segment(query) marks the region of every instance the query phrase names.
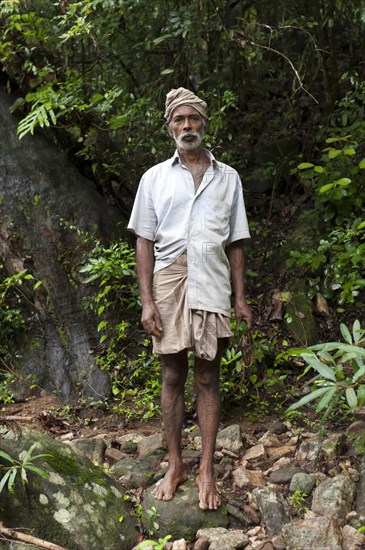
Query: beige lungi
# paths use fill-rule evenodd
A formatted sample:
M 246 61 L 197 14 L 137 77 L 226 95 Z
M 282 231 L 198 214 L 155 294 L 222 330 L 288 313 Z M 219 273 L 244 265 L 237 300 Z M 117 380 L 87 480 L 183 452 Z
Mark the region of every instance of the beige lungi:
M 229 318 L 220 313 L 215 313 L 188 308 L 187 286 L 188 282 L 187 257 L 184 253 L 171 265 L 155 273 L 153 277 L 153 291 L 154 299 L 160 313 L 163 330 L 162 337 L 152 337 L 153 343 L 153 351 L 158 354 L 167 354 L 176 353 L 187 348 L 192 349 L 197 357 L 209 360 L 213 360 L 216 356 L 218 347 L 218 338 L 227 338 L 232 336 Z

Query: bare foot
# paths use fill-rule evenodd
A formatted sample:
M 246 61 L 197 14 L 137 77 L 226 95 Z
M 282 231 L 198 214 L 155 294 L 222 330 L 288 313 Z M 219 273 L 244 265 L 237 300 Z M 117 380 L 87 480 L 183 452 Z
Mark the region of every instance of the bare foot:
M 158 500 L 164 500 L 166 501 L 171 500 L 179 484 L 183 483 L 188 477 L 183 467 L 178 468 L 174 468 L 170 467 L 166 473 L 164 477 L 156 486 L 153 492 L 154 497 Z
M 196 483 L 198 487 L 199 491 L 199 507 L 204 510 L 208 509 L 211 510 L 215 510 L 219 508 L 221 504 L 221 499 L 217 489 L 214 475 L 206 473 L 200 473 L 196 479 Z

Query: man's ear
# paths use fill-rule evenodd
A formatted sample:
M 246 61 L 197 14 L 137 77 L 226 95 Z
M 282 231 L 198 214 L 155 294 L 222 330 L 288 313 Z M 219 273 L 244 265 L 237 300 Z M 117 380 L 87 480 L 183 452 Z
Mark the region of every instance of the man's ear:
M 166 124 L 166 128 L 168 133 L 171 138 L 172 136 L 171 126 L 170 122 L 167 122 Z

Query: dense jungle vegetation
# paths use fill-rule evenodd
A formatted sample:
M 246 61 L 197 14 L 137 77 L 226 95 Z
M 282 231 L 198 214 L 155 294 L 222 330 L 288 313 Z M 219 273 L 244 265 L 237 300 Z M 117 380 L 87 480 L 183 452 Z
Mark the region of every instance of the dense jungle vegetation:
M 165 95 L 173 87 L 185 86 L 207 99 L 211 122 L 205 142 L 218 158 L 233 165 L 242 176 L 254 245 L 248 252 L 247 290 L 256 317 L 252 335 L 245 335 L 248 345 L 242 347 L 241 333 L 234 325 L 235 337 L 222 362 L 222 390 L 227 402 L 239 401 L 246 394 L 250 414 L 284 413 L 291 402 L 316 403 L 317 412 L 349 414 L 365 402 L 364 366 L 365 238 L 364 198 L 365 152 L 365 0 L 238 0 L 234 1 L 210 0 L 189 1 L 171 0 L 2 0 L 0 8 L 0 59 L 3 71 L 0 83 L 17 96 L 11 110 L 22 116 L 18 128 L 19 140 L 41 128 L 50 134 L 120 213 L 122 238 L 106 244 L 91 235 L 81 234 L 86 249 L 79 270 L 94 292 L 87 306 L 95 311 L 102 351 L 95 360 L 112 376 L 113 401 L 101 404 L 130 417 L 149 418 L 158 410 L 159 381 L 158 364 L 138 324 L 139 310 L 133 243 L 124 230 L 140 176 L 147 168 L 171 155 L 173 147 L 166 135 L 163 117 Z M 9 276 L 4 270 L 0 283 L 1 309 L 1 357 L 0 402 L 12 399 L 6 385 L 15 374 L 11 368 L 11 336 L 23 323 L 18 297 L 21 280 L 35 276 L 30 271 Z M 289 330 L 293 319 L 291 280 L 301 279 L 316 309 L 320 331 L 316 342 L 297 337 Z M 309 370 L 312 376 L 303 399 L 297 377 Z M 287 235 L 296 228 L 301 232 L 296 245 L 286 243 Z M 81 231 L 66 220 L 70 231 Z M 270 313 L 271 299 L 277 310 Z

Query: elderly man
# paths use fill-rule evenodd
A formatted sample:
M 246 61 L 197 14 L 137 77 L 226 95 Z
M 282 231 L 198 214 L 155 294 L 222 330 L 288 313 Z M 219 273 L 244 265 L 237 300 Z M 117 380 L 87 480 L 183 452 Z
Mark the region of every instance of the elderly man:
M 202 453 L 199 471 L 196 481 L 199 492 L 199 506 L 203 509 L 217 509 L 220 504 L 220 496 L 216 488 L 213 461 L 220 411 L 219 369 L 221 356 L 228 337 L 232 335 L 229 322 L 231 313 L 231 281 L 235 298 L 234 310 L 238 325 L 242 320 L 251 325 L 251 312 L 244 295 L 244 257 L 242 242 L 249 234 L 240 180 L 236 170 L 217 161 L 210 152 L 202 148 L 202 139 L 207 126 L 207 104 L 189 90 L 180 88 L 167 93 L 165 115 L 168 133 L 175 141 L 177 148 L 173 157 L 149 169 L 141 178 L 128 228 L 137 235 L 137 274 L 141 290 L 142 308 L 142 323 L 147 333 L 152 336 L 154 351 L 160 355 L 162 370 L 162 412 L 169 453 L 169 467 L 167 473 L 154 492 L 155 499 L 170 500 L 179 484 L 187 478 L 181 455 L 181 431 L 184 413 L 184 387 L 188 372 L 187 350 L 193 350 L 195 359 L 194 374 L 198 397 L 198 415 L 202 441 Z

